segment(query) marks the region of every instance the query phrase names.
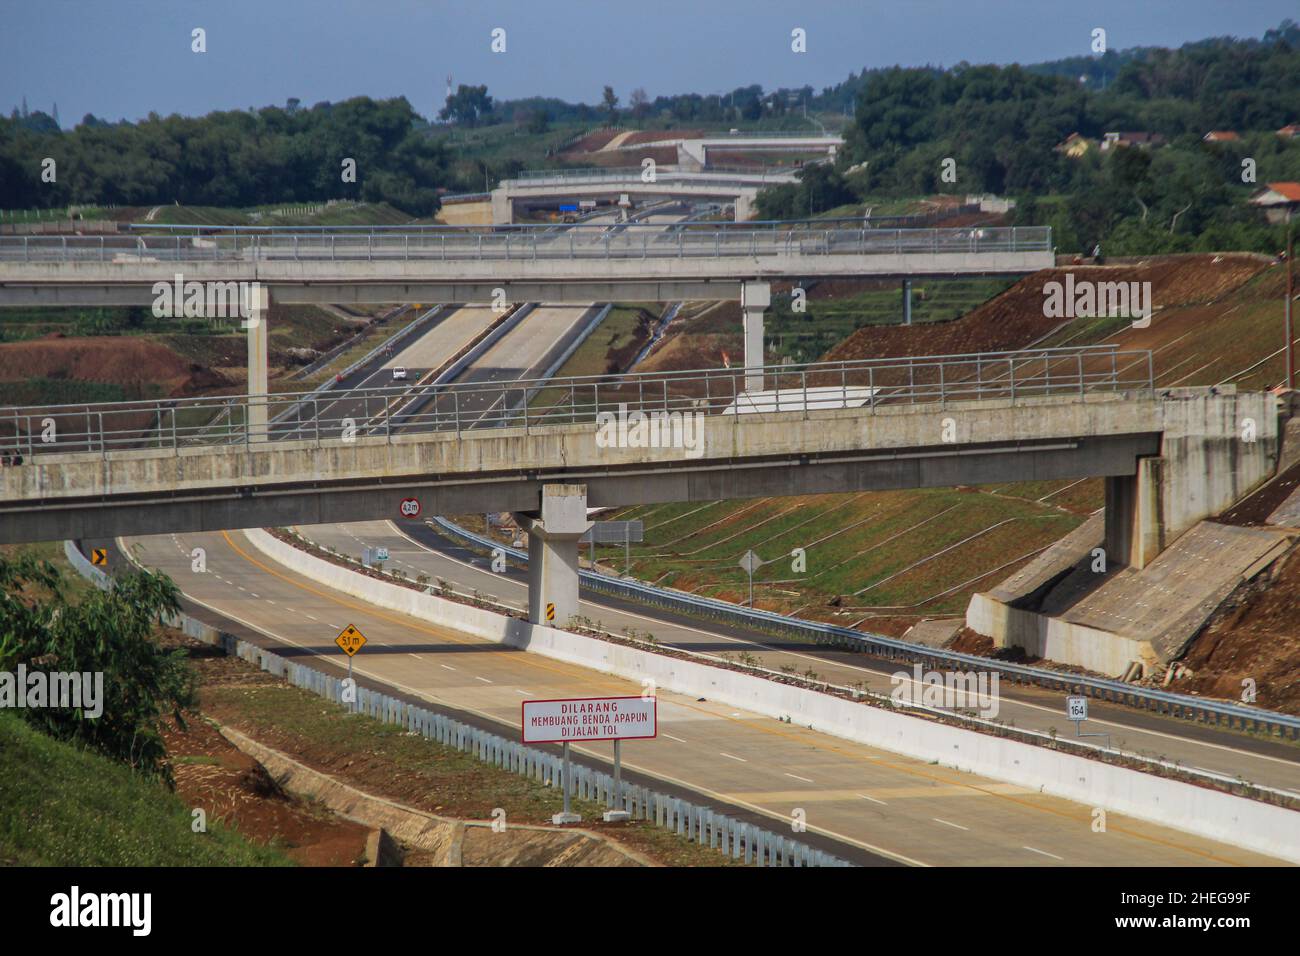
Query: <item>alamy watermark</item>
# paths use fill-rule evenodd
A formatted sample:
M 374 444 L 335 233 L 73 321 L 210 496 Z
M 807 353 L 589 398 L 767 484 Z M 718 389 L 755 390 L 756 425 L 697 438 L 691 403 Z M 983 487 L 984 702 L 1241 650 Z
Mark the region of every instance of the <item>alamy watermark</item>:
M 73 885 L 68 893 L 57 893 L 51 896 L 50 925 L 57 928 L 90 927 L 94 928 L 115 927 L 131 929 L 135 937 L 149 936 L 151 929 L 152 894 L 147 892 L 99 893 L 81 891 L 79 886 Z
M 42 708 L 81 709 L 87 719 L 98 719 L 103 713 L 103 672 L 48 672 L 37 670 L 29 671 L 25 664 L 19 663 L 16 672 L 0 671 L 0 708 Z
M 915 664 L 911 673 L 899 671 L 891 675 L 892 688 L 890 696 L 894 704 L 932 707 L 950 710 L 975 710 L 985 719 L 995 719 L 999 712 L 999 685 L 1000 675 L 996 672 L 952 671 L 923 671 L 921 664 Z
M 160 281 L 151 286 L 153 295 L 152 314 L 156 318 L 241 318 L 246 329 L 255 326 L 260 317 L 255 303 L 260 301 L 261 283 L 257 281 L 186 281 L 181 273 L 175 273 L 173 282 Z
M 659 411 L 643 412 L 639 410 L 628 411 L 627 403 L 620 403 L 617 412 L 603 411 L 596 415 L 597 430 L 596 439 L 597 446 L 603 448 L 648 448 L 683 449 L 686 458 L 699 459 L 704 453 L 703 437 L 705 416 L 702 412 Z
M 1132 319 L 1133 328 L 1149 327 L 1152 310 L 1151 281 L 1112 281 L 1076 280 L 1073 273 L 1067 273 L 1064 282 L 1054 280 L 1044 284 L 1043 316 L 1049 318 L 1062 318 L 1123 317 Z

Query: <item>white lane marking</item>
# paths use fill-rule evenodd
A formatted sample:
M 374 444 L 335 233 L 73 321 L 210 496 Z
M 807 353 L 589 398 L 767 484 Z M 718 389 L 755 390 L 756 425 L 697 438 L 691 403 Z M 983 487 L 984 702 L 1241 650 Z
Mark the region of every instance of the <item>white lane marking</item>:
M 857 794 L 861 798 L 880 805 L 887 805 L 886 802 L 870 796 L 863 794 Z
M 936 822 L 964 831 L 968 831 L 970 828 L 938 818 L 931 818 Z
M 257 593 L 249 591 L 250 595 L 250 596 L 256 599 L 260 599 L 260 597 Z
M 515 688 L 516 692 L 521 695 L 527 697 L 531 696 L 531 692 L 524 690 L 519 689 Z
M 444 664 L 440 664 L 441 667 L 448 670 L 454 671 L 457 670 L 453 667 L 449 665 Z
M 1049 857 L 1058 860 L 1063 861 L 1063 857 L 1025 845 L 1021 847 L 1023 849 Z
M 805 782 L 811 784 L 815 782 L 808 778 L 786 772 L 784 775 L 800 781 Z
M 319 620 L 313 615 L 308 612 L 303 612 L 306 617 L 313 621 Z
M 493 682 L 486 678 L 480 676 L 476 676 L 475 679 L 482 682 L 490 684 Z
M 422 655 L 415 653 L 409 653 L 408 655 L 418 660 L 422 660 Z
M 749 762 L 744 758 L 743 758 L 724 752 L 719 752 L 721 756 L 740 762 Z
M 675 741 L 684 743 L 688 742 L 680 738 L 670 734 L 664 733 L 663 736 Z

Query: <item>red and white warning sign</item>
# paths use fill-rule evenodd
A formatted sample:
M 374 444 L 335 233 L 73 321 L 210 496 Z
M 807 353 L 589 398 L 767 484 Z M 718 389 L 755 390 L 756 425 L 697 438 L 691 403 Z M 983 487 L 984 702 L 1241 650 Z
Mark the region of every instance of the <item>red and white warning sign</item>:
M 523 701 L 522 706 L 522 739 L 527 743 L 654 738 L 657 734 L 657 698 L 619 697 Z
M 419 499 L 411 497 L 402 499 L 399 506 L 399 512 L 403 517 L 412 518 L 418 517 L 421 512 L 421 505 Z

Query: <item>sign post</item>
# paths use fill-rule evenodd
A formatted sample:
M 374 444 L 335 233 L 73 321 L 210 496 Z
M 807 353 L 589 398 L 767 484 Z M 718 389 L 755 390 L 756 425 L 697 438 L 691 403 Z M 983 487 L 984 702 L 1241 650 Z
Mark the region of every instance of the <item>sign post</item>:
M 753 596 L 753 575 L 756 570 L 761 567 L 763 562 L 754 551 L 748 550 L 739 562 L 740 567 L 746 571 L 748 576 L 748 606 L 752 609 L 754 605 Z
M 348 658 L 348 679 L 352 680 L 352 660 L 355 655 L 367 641 L 366 637 L 350 623 L 335 639 L 335 643 L 344 651 Z
M 563 812 L 552 817 L 556 825 L 580 822 L 581 816 L 572 812 L 570 803 L 571 775 L 570 744 L 574 741 L 614 740 L 614 765 L 613 786 L 610 796 L 611 809 L 604 814 L 605 822 L 619 822 L 631 817 L 622 809 L 621 740 L 654 738 L 657 734 L 657 699 L 653 697 L 608 697 L 594 698 L 524 701 L 521 706 L 523 743 L 559 742 L 563 743 L 563 767 L 561 784 L 563 791 Z
M 1088 698 L 1083 696 L 1068 696 L 1067 701 L 1067 718 L 1076 724 L 1076 737 L 1083 737 L 1094 736 L 1106 738 L 1106 748 L 1110 749 L 1110 733 L 1086 733 L 1081 730 L 1082 723 L 1088 719 Z

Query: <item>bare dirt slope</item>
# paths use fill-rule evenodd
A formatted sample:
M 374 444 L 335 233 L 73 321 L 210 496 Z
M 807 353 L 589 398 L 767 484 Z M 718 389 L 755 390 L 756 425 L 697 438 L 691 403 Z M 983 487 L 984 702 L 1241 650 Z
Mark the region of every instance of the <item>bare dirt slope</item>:
M 1300 556 L 1293 554 L 1253 587 L 1241 590 L 1226 602 L 1189 648 L 1182 661 L 1188 672 L 1171 683 L 1171 689 L 1241 701 L 1244 690 L 1253 686 L 1259 707 L 1300 714 Z
M 1030 275 L 990 302 L 951 322 L 909 326 L 864 327 L 829 352 L 823 360 L 836 361 L 895 356 L 960 354 L 1025 348 L 1059 329 L 1059 338 L 1078 337 L 1093 324 L 1044 316 L 1045 284 L 1064 281 L 1071 272 L 1077 281 L 1085 279 L 1109 282 L 1151 282 L 1151 297 L 1158 314 L 1151 331 L 1158 323 L 1159 313 L 1217 301 L 1268 268 L 1266 260 L 1247 254 L 1210 255 L 1158 257 L 1131 264 L 1059 267 Z M 1144 348 L 1143 340 L 1156 337 L 1138 335 L 1136 330 L 1122 337 L 1125 347 Z

